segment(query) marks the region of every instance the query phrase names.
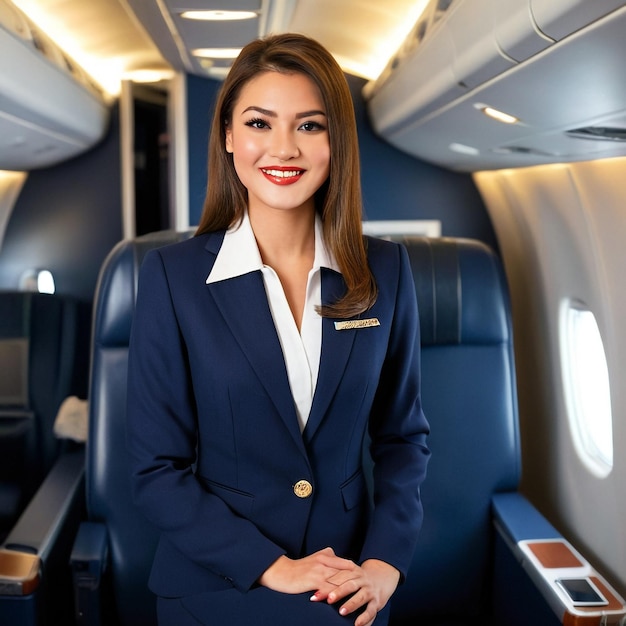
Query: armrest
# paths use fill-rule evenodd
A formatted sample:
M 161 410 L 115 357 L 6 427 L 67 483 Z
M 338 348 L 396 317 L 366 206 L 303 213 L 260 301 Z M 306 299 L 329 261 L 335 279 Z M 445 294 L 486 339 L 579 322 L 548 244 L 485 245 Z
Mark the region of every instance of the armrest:
M 91 522 L 83 522 L 80 526 L 72 551 L 70 559 L 74 587 L 75 617 L 77 626 L 97 626 L 102 623 L 101 612 L 102 606 L 100 593 L 102 578 L 107 566 L 108 556 L 108 541 L 106 527 L 102 524 Z
M 534 583 L 558 618 L 567 626 L 605 626 L 626 624 L 626 603 L 600 574 L 590 564 L 543 516 L 531 503 L 518 493 L 496 494 L 492 500 L 494 523 L 505 543 Z M 574 602 L 555 581 L 562 578 L 589 578 L 607 600 L 606 605 L 582 606 Z
M 492 509 L 496 526 L 506 540 L 514 544 L 523 540 L 538 539 L 554 539 L 561 538 L 559 531 L 553 526 L 548 521 L 526 498 L 516 491 L 507 493 L 495 494 L 492 498 Z
M 71 582 L 67 565 L 72 541 L 84 510 L 84 448 L 60 456 L 1 547 L 0 578 L 0 623 L 34 626 L 41 623 L 68 623 L 67 619 L 71 613 Z
M 3 548 L 39 555 L 43 562 L 53 552 L 56 542 L 65 529 L 69 516 L 78 517 L 82 511 L 81 505 L 84 500 L 84 449 L 81 448 L 61 456 L 50 471 L 33 498 L 5 540 Z
M 27 595 L 33 592 L 39 583 L 39 576 L 40 560 L 36 555 L 18 552 L 12 550 L 0 549 L 0 595 L 9 595 L 20 596 Z

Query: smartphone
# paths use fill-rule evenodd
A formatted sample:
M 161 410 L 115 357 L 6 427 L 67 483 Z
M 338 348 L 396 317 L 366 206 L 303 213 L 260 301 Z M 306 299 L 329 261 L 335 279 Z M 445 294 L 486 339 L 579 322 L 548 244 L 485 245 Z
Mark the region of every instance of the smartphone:
M 603 606 L 608 604 L 608 600 L 603 595 L 590 578 L 586 577 L 581 578 L 560 578 L 555 581 L 565 592 L 571 600 L 574 606 Z

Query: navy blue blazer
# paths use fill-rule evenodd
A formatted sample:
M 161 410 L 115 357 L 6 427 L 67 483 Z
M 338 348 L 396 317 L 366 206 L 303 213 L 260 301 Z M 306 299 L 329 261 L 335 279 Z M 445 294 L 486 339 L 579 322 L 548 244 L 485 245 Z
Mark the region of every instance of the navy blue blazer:
M 254 587 L 260 575 L 283 553 L 295 559 L 331 545 L 339 555 L 359 562 L 371 558 L 385 560 L 405 574 L 422 521 L 419 486 L 424 478 L 429 452 L 426 443 L 428 428 L 420 403 L 419 326 L 414 288 L 406 250 L 399 244 L 368 238 L 368 259 L 380 292 L 376 304 L 361 318 L 378 318 L 380 326 L 336 330 L 333 319 L 323 319 L 320 370 L 310 416 L 304 432 L 300 432 L 283 357 L 260 271 L 208 285 L 206 281 L 223 240 L 224 232 L 204 235 L 148 253 L 141 270 L 129 358 L 127 434 L 135 502 L 161 532 L 149 585 L 159 596 L 174 597 L 233 588 L 244 592 Z M 322 301 L 331 302 L 343 293 L 345 286 L 340 273 L 322 269 Z M 369 427 L 375 491 L 369 495 L 361 451 Z M 295 494 L 294 486 L 303 479 L 312 486 L 312 494 Z

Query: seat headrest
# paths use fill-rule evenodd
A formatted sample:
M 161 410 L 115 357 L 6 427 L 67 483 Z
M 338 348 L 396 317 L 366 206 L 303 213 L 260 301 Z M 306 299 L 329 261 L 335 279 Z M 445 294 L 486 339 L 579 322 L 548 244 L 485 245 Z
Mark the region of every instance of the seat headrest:
M 420 317 L 421 344 L 425 346 L 451 344 L 484 344 L 499 343 L 509 340 L 508 302 L 503 299 L 506 286 L 497 258 L 492 250 L 482 242 L 466 239 L 411 237 L 395 238 L 407 247 L 414 278 Z
M 144 257 L 149 250 L 184 240 L 193 235 L 193 231 L 180 232 L 169 230 L 147 234 L 132 240 L 121 241 L 114 247 L 105 260 L 101 269 L 96 290 L 97 298 L 95 309 L 94 339 L 97 345 L 110 347 L 128 346 L 137 290 L 138 272 Z
M 483 243 L 467 239 L 411 237 L 392 237 L 407 247 L 413 273 L 420 315 L 421 342 L 423 346 L 450 344 L 479 344 L 500 343 L 509 339 L 510 331 L 508 324 L 508 302 L 504 301 L 502 294 L 506 292 L 506 285 L 494 252 Z M 161 231 L 119 243 L 108 256 L 103 265 L 98 282 L 94 332 L 97 344 L 112 346 L 128 346 L 136 294 L 138 271 L 145 255 L 149 250 L 189 238 L 194 232 Z

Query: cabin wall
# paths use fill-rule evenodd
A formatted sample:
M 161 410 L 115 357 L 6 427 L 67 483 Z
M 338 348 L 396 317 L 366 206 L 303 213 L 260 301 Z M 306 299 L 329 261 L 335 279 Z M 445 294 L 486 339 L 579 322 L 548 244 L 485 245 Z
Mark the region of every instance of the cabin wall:
M 626 159 L 611 160 L 479 173 L 475 178 L 493 221 L 506 267 L 512 295 L 523 453 L 523 490 L 568 538 L 573 541 L 622 593 L 626 593 L 626 499 L 623 494 L 626 481 L 626 387 L 621 365 L 626 361 L 626 291 L 624 287 L 626 224 Z M 607 478 L 595 477 L 578 457 L 570 431 L 562 382 L 558 322 L 561 302 L 572 298 L 584 302 L 596 316 L 608 362 L 613 422 L 614 466 Z
M 0 289 L 17 289 L 21 275 L 28 269 L 49 269 L 54 276 L 57 292 L 76 297 L 87 302 L 92 301 L 99 270 L 104 258 L 122 236 L 121 213 L 120 148 L 118 116 L 116 109 L 112 115 L 111 125 L 105 138 L 97 147 L 80 156 L 56 166 L 30 172 L 10 216 L 0 252 Z
M 189 155 L 188 159 L 189 181 L 189 224 L 197 225 L 200 219 L 207 185 L 207 173 L 208 141 L 215 103 L 221 83 L 215 80 L 202 78 L 194 75 L 187 75 L 186 79 L 187 89 L 187 120 L 188 134 L 187 138 Z
M 369 220 L 441 220 L 443 235 L 478 239 L 493 247 L 497 245 L 493 228 L 483 202 L 470 175 L 455 173 L 421 161 L 398 150 L 375 135 L 369 122 L 361 92 L 366 81 L 357 77 L 346 75 L 353 98 L 359 138 L 365 218 Z M 207 143 L 215 99 L 220 85 L 217 81 L 190 75 L 187 79 L 187 103 L 189 154 L 189 202 L 190 224 L 197 224 L 200 218 L 206 186 Z

